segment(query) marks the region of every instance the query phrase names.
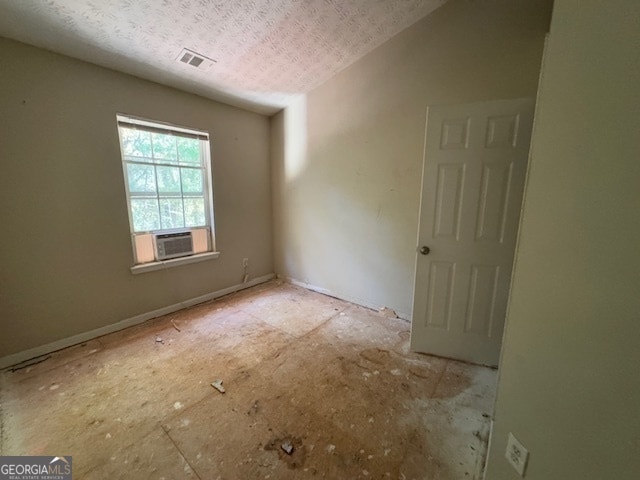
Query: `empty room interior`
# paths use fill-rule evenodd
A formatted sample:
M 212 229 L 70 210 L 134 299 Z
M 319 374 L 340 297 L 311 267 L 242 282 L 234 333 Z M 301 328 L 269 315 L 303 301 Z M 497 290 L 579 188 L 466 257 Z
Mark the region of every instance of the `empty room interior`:
M 633 0 L 256 0 L 250 1 L 0 0 L 0 443 L 1 479 L 26 458 L 45 457 L 77 479 L 396 479 L 461 480 L 637 479 L 640 468 L 640 253 L 640 140 L 640 2 Z

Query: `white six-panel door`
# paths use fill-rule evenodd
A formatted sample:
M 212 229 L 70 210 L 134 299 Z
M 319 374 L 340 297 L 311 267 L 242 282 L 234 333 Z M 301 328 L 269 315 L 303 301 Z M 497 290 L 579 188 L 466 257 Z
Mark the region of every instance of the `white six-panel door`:
M 527 164 L 534 109 L 534 99 L 515 99 L 449 106 L 432 106 L 428 107 L 412 327 L 411 344 L 412 350 L 493 366 L 498 365 Z

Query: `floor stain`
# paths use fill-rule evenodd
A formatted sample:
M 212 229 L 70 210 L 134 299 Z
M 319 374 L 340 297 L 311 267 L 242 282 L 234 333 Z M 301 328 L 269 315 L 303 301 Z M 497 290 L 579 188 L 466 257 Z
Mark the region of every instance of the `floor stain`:
M 378 348 L 371 348 L 361 351 L 360 354 L 362 357 L 371 362 L 382 365 L 388 363 L 391 358 L 391 353 L 387 350 L 382 349 Z
M 437 386 L 432 398 L 445 399 L 454 397 L 460 394 L 469 388 L 472 383 L 471 379 L 466 375 L 462 373 L 445 371 Z
M 77 478 L 127 478 L 126 470 L 135 464 L 138 478 L 156 478 L 159 471 L 167 478 L 232 478 L 293 480 L 317 478 L 426 478 L 430 480 L 478 479 L 475 466 L 482 463 L 486 436 L 473 433 L 486 431 L 491 419 L 482 412 L 492 411 L 496 371 L 408 351 L 409 332 L 403 320 L 382 317 L 376 312 L 286 284 L 274 282 L 111 334 L 80 347 L 57 352 L 46 362 L 13 372 L 0 372 L 0 449 L 4 455 L 44 454 L 52 445 L 80 459 L 73 467 Z M 209 386 L 215 379 L 223 379 L 228 393 L 221 395 Z M 287 440 L 294 447 L 289 456 L 281 447 Z M 154 344 L 157 334 L 166 342 L 160 349 Z M 349 316 L 334 315 L 348 309 Z M 309 331 L 308 319 L 317 327 Z M 279 317 L 283 304 L 288 310 Z

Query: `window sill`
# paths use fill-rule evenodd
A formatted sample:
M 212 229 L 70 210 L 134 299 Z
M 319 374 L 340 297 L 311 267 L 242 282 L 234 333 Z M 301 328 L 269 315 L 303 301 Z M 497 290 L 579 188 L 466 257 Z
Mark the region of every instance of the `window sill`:
M 157 270 L 165 269 L 177 266 L 209 260 L 217 258 L 220 256 L 220 252 L 207 252 L 205 253 L 167 260 L 136 265 L 130 268 L 132 274 L 139 274 Z

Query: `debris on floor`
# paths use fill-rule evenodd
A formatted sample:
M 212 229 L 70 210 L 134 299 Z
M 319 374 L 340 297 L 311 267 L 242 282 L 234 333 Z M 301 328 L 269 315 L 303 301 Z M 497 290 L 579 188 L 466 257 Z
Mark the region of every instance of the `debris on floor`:
M 171 320 L 171 323 L 175 330 L 179 332 L 181 332 L 181 330 L 176 324 L 174 320 Z
M 256 400 L 251 407 L 247 413 L 249 416 L 257 414 L 257 413 L 259 409 L 259 404 L 258 400 Z
M 294 448 L 290 441 L 286 440 L 288 441 L 283 442 L 281 445 L 282 450 L 289 455 L 291 455 L 293 452 Z
M 390 318 L 399 318 L 397 314 L 394 310 L 389 308 L 385 306 L 385 307 L 380 308 L 379 313 L 384 316 Z
M 210 384 L 213 387 L 221 393 L 225 393 L 226 390 L 225 389 L 222 384 L 223 384 L 223 381 L 221 380 L 216 380 Z
M 213 479 L 217 478 L 274 480 L 385 479 L 478 480 L 481 476 L 493 408 L 497 371 L 409 351 L 409 322 L 385 317 L 378 310 L 354 305 L 294 286 L 267 284 L 190 308 L 136 327 L 104 336 L 83 348 L 71 348 L 54 354 L 47 362 L 13 373 L 0 369 L 0 450 L 26 456 L 41 445 L 54 445 L 83 459 L 76 467 L 78 478 L 137 478 L 162 471 L 165 478 Z M 176 326 L 186 335 L 173 333 Z M 15 367 L 31 364 L 43 356 Z M 229 397 L 224 382 L 231 386 Z

